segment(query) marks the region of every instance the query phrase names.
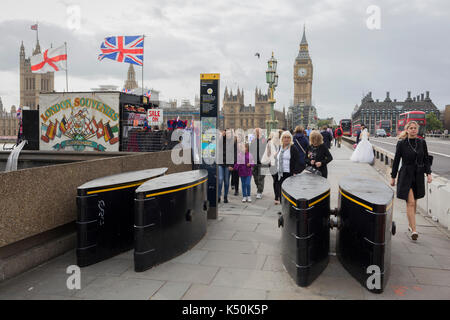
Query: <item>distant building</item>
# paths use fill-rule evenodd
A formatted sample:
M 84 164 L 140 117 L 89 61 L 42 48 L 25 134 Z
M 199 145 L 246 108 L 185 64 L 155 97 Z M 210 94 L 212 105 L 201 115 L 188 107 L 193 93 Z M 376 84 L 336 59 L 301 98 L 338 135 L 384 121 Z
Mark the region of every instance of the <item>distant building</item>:
M 353 124 L 365 124 L 370 133 L 374 133 L 376 124 L 379 120 L 391 120 L 391 132 L 396 132 L 398 116 L 402 113 L 409 111 L 423 111 L 426 113 L 434 113 L 439 120 L 440 114 L 438 109 L 432 101 L 429 95 L 429 91 L 426 91 L 426 95 L 422 94 L 416 96 L 418 97 L 411 98 L 411 92 L 408 90 L 406 101 L 397 101 L 397 99 L 391 100 L 389 91 L 386 94 L 386 98 L 380 102 L 378 98 L 375 102 L 372 97 L 372 93 L 370 92 L 361 100 L 361 104 L 352 115 L 352 120 Z
M 249 105 L 245 107 L 244 100 L 244 92 L 238 88 L 237 94 L 233 95 L 232 89 L 229 93 L 226 87 L 223 100 L 223 110 L 224 123 L 222 128 L 240 129 L 244 130 L 258 128 L 266 129 L 266 121 L 271 119 L 271 105 L 268 99 L 268 94 L 262 94 L 261 89 L 255 88 L 255 106 Z M 278 128 L 283 128 L 287 126 L 285 112 L 285 110 L 282 111 L 274 110 L 274 119 L 278 121 Z
M 309 106 L 298 105 L 289 107 L 288 115 L 289 123 L 289 127 L 295 129 L 296 126 L 303 126 L 305 129 L 309 127 L 313 128 L 317 127 L 318 118 L 317 115 L 317 109 L 313 106 Z
M 20 49 L 20 107 L 29 106 L 33 110 L 37 110 L 39 103 L 39 94 L 42 92 L 54 92 L 54 72 L 49 72 L 44 74 L 36 73 L 32 73 L 30 58 L 26 58 L 24 45 L 22 41 Z M 41 53 L 41 49 L 38 39 L 36 46 L 32 54 L 34 55 Z
M 127 80 L 125 81 L 124 88 L 130 90 L 132 90 L 138 88 L 138 85 L 136 79 L 135 71 L 133 66 L 130 62 L 129 67 L 127 74 Z
M 16 107 L 13 105 L 11 108 L 10 112 L 8 112 L 4 109 L 2 101 L 0 96 L 0 136 L 5 137 L 12 137 L 12 136 L 16 137 L 18 133 L 18 130 L 19 126 L 17 117 L 16 112 Z
M 160 108 L 163 109 L 163 123 L 162 128 L 167 128 L 167 121 L 171 120 L 175 120 L 179 117 L 180 120 L 188 120 L 187 126 L 190 127 L 193 121 L 200 121 L 200 107 L 199 100 L 197 104 L 197 95 L 193 106 L 188 99 L 182 99 L 181 104 L 178 108 L 177 105 L 177 100 L 168 100 L 170 102 L 160 101 Z M 224 118 L 222 112 L 220 112 L 218 122 L 218 128 L 223 130 L 224 126 Z

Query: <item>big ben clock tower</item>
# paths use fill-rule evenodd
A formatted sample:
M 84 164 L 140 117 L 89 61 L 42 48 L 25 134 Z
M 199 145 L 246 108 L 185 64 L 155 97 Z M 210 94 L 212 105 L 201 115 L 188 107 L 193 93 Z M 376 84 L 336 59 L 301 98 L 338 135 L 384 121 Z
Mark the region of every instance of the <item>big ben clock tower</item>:
M 297 57 L 294 64 L 294 105 L 301 105 L 310 106 L 312 101 L 312 91 L 313 69 L 312 61 L 309 55 L 308 46 L 305 33 L 305 28 L 304 26 L 303 36 L 300 45 L 300 49 Z

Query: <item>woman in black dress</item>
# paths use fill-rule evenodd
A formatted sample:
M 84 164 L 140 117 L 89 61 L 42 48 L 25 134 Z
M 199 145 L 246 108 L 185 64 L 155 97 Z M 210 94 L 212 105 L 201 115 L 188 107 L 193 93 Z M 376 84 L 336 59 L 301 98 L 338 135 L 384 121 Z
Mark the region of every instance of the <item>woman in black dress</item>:
M 417 200 L 424 197 L 425 193 L 424 175 L 426 172 L 428 184 L 432 182 L 431 169 L 426 141 L 417 137 L 419 126 L 416 121 L 411 121 L 405 126 L 405 130 L 399 135 L 400 141 L 397 143 L 395 156 L 391 174 L 391 185 L 395 187 L 395 180 L 398 171 L 397 198 L 406 200 L 407 216 L 409 223 L 409 235 L 412 240 L 417 240 L 418 236 L 416 229 L 416 223 L 415 219 Z M 400 160 L 402 160 L 402 166 L 398 172 Z
M 307 155 L 305 161 L 308 165 L 312 166 L 321 172 L 323 178 L 327 178 L 328 173 L 327 168 L 327 164 L 333 160 L 333 158 L 327 147 L 324 143 L 322 134 L 317 130 L 313 130 L 310 134 L 309 138 L 310 140 L 310 144 L 307 151 Z

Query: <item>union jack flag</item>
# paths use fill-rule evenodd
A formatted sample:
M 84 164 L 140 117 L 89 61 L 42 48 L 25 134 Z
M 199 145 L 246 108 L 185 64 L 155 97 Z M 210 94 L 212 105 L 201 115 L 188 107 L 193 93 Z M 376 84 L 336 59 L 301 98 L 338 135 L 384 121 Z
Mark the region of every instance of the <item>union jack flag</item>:
M 131 90 L 124 88 L 123 87 L 122 92 L 126 93 L 130 93 L 131 91 Z
M 119 62 L 123 62 L 143 66 L 144 42 L 144 36 L 113 36 L 105 38 L 105 39 L 100 48 L 102 52 L 97 59 L 102 60 L 106 58 Z
M 151 90 L 148 90 L 145 94 L 146 97 L 148 97 L 148 99 L 151 99 Z

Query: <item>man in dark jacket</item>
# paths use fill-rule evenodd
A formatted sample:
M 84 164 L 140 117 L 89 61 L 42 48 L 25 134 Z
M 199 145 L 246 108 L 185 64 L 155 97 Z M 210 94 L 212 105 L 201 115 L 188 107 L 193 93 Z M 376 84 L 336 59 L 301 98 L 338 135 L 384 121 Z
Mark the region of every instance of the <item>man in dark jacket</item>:
M 332 136 L 331 135 L 327 130 L 327 126 L 323 126 L 322 129 L 321 133 L 323 137 L 323 142 L 328 149 L 332 148 L 331 147 Z
M 357 133 L 356 140 L 356 144 L 358 144 L 359 143 L 361 139 L 360 140 L 360 136 L 365 127 L 365 125 L 363 124 L 361 124 L 361 128 L 360 129 Z
M 302 172 L 305 167 L 305 160 L 307 149 L 308 151 L 309 142 L 308 138 L 305 136 L 306 132 L 302 126 L 298 126 L 295 128 L 293 140 L 294 145 L 299 152 L 300 158 L 299 156 L 299 161 L 302 168 Z
M 253 176 L 255 183 L 257 187 L 257 193 L 256 198 L 261 200 L 264 187 L 264 183 L 265 175 L 261 175 L 261 159 L 264 152 L 266 148 L 267 143 L 266 139 L 262 137 L 260 128 L 255 128 L 255 136 L 250 145 L 250 152 L 255 162 L 255 166 L 253 166 L 252 171 Z

